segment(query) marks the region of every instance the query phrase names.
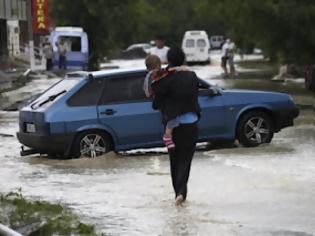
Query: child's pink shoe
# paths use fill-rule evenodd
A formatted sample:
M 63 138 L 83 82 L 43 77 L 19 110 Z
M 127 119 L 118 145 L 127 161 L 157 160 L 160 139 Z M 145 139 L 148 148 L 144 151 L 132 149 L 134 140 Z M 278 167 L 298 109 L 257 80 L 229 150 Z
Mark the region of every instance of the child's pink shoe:
M 171 137 L 167 137 L 165 134 L 163 137 L 163 140 L 165 145 L 168 149 L 172 149 L 175 148 L 175 143 L 174 145 L 173 141 Z

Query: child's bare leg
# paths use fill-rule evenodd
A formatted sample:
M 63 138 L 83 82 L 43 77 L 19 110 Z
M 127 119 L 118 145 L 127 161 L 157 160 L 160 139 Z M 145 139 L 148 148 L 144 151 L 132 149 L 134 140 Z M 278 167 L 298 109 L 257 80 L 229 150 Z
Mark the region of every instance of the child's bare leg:
M 172 135 L 173 129 L 169 128 L 166 127 L 165 132 L 165 136 L 168 137 L 172 138 Z
M 175 148 L 175 145 L 172 138 L 173 129 L 176 127 L 178 127 L 180 123 L 178 117 L 176 117 L 176 118 L 169 121 L 168 122 L 166 126 L 165 131 L 163 138 L 165 145 L 169 150 Z
M 175 145 L 172 139 L 172 133 L 173 129 L 170 128 L 166 128 L 165 131 L 163 138 L 163 140 L 165 144 L 165 146 L 169 149 L 175 148 Z

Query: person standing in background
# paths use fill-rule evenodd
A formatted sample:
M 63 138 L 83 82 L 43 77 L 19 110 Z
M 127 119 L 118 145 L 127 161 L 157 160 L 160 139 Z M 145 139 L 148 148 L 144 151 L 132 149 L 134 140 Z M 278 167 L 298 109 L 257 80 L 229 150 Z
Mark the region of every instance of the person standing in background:
M 314 98 L 315 96 L 315 64 L 310 64 L 305 67 L 304 75 L 305 81 L 305 88 L 311 91 L 312 91 Z
M 157 55 L 160 59 L 163 65 L 168 63 L 167 56 L 167 52 L 169 51 L 169 47 L 165 46 L 165 40 L 163 36 L 160 35 L 156 37 L 155 42 L 156 46 L 150 49 L 149 54 L 153 55 Z
M 67 69 L 66 62 L 66 58 L 67 48 L 65 44 L 63 39 L 61 39 L 60 42 L 56 42 L 56 45 L 58 49 L 59 59 L 59 69 L 65 69 L 65 70 Z
M 48 39 L 47 39 L 44 45 L 43 51 L 46 59 L 46 70 L 48 71 L 52 69 L 52 63 L 53 53 L 53 49 L 51 44 Z
M 229 39 L 228 44 L 227 54 L 229 67 L 229 75 L 233 77 L 235 75 L 235 71 L 234 56 L 236 51 L 236 47 L 234 42 L 233 41 Z
M 229 38 L 228 40 L 227 38 L 223 44 L 221 51 L 221 66 L 224 72 L 224 75 L 222 76 L 227 76 L 228 74 L 227 68 L 228 54 L 228 49 L 229 45 L 228 47 Z

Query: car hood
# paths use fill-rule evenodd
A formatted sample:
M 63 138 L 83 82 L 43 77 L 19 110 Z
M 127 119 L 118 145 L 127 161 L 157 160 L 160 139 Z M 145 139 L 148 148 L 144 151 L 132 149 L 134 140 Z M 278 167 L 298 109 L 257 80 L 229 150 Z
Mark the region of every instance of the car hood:
M 258 102 L 262 103 L 267 102 L 273 102 L 288 101 L 292 101 L 292 100 L 291 96 L 285 93 L 276 92 L 262 91 L 249 90 L 233 89 L 225 89 L 227 90 L 222 90 L 222 95 L 226 95 L 224 96 L 232 98 L 236 100 L 242 100 L 243 102 L 247 102 L 249 103 L 254 102 Z
M 289 95 L 285 93 L 269 91 L 250 90 L 237 89 L 225 89 L 221 91 L 226 94 L 245 95 L 243 96 L 249 95 L 247 96 L 255 95 L 272 96 L 288 97 Z

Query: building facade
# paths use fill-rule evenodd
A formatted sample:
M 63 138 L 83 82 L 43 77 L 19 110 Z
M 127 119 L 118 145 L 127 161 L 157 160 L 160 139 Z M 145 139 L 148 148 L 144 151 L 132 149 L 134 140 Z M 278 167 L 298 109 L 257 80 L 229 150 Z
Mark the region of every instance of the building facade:
M 25 45 L 28 41 L 27 6 L 27 0 L 0 0 L 0 57 L 3 56 L 10 55 L 14 56 L 18 56 L 21 46 Z

